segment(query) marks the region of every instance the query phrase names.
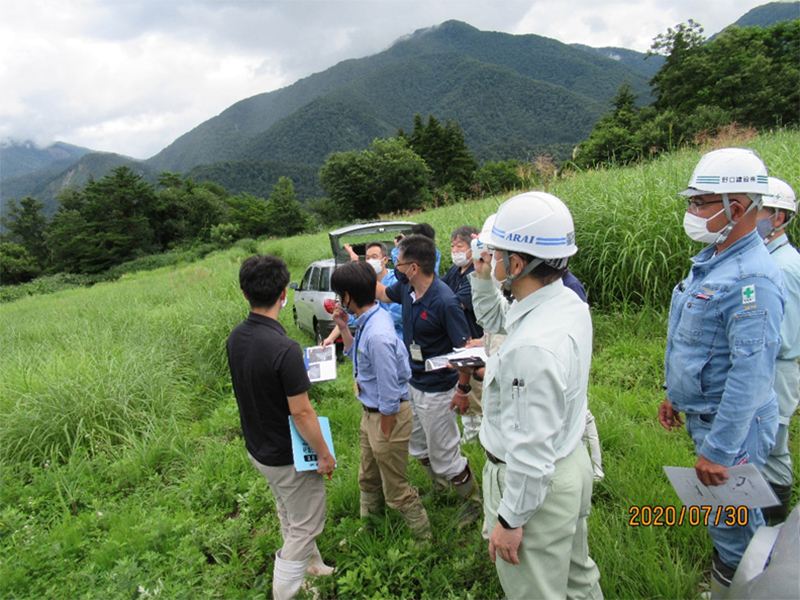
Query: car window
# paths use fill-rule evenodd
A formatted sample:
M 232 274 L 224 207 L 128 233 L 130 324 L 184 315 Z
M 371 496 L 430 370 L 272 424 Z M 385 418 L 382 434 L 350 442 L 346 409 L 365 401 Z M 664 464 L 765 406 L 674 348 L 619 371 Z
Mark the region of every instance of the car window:
M 312 267 L 313 271 L 312 271 L 309 289 L 315 291 L 319 289 L 320 269 L 317 267 Z
M 319 291 L 330 291 L 330 280 L 331 268 L 327 267 L 321 269 L 320 279 L 319 284 Z
M 309 267 L 305 273 L 300 285 L 300 290 L 308 290 L 309 288 L 312 271 L 313 267 Z

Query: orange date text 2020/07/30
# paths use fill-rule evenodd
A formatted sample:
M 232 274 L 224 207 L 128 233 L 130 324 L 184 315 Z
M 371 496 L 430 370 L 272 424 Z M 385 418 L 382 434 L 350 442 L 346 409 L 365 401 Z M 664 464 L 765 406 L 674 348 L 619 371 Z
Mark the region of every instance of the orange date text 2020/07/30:
M 686 524 L 693 526 L 723 525 L 730 526 L 746 526 L 749 519 L 749 509 L 745 506 L 686 506 L 678 507 L 671 505 L 637 505 L 629 507 L 629 525 L 634 527 L 643 526 L 680 526 Z

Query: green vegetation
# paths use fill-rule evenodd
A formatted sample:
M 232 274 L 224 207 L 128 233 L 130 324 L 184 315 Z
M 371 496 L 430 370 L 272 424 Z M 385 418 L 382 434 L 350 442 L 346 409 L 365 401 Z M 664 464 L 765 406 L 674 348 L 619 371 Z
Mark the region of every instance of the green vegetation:
M 118 281 L 0 304 L 0 449 L 0 597 L 21 599 L 62 598 L 265 598 L 270 596 L 272 559 L 281 542 L 275 506 L 266 482 L 247 461 L 225 359 L 224 342 L 231 328 L 248 313 L 236 283 L 239 263 L 255 251 L 283 256 L 297 281 L 309 262 L 330 255 L 326 233 L 241 243 L 191 264 L 180 263 L 151 271 L 123 274 Z M 571 267 L 587 285 L 594 312 L 595 348 L 588 398 L 602 438 L 605 478 L 595 489 L 589 541 L 607 598 L 696 598 L 705 588 L 712 547 L 704 527 L 631 526 L 631 506 L 676 505 L 678 501 L 662 472 L 662 465 L 692 466 L 695 458 L 686 432 L 665 432 L 657 423 L 666 321 L 665 300 L 696 247 L 686 239 L 679 224 L 683 206 L 674 194 L 684 187 L 701 151 L 683 151 L 640 166 L 574 174 L 547 188 L 569 204 L 577 223 L 579 252 Z M 334 577 L 317 585 L 323 598 L 500 598 L 502 593 L 478 527 L 463 532 L 452 526 L 459 502 L 454 497 L 427 504 L 435 535 L 434 543 L 418 549 L 397 513 L 389 512 L 374 532 L 358 533 L 358 404 L 352 397 L 351 364 L 342 362 L 337 380 L 314 386 L 310 396 L 319 413 L 330 417 L 339 465 L 328 488 L 328 522 L 318 541 L 324 558 L 339 569 Z M 479 225 L 504 200 L 503 196 L 438 208 L 412 217 L 433 224 L 446 264 L 448 233 L 462 224 Z M 800 160 L 800 134 L 779 132 L 749 140 L 725 140 L 754 148 L 777 176 L 791 179 Z M 290 335 L 306 346 L 314 341 L 294 328 L 288 306 L 280 318 Z M 427 477 L 417 464 L 409 463 L 411 482 L 427 491 Z M 474 443 L 465 450 L 478 471 L 485 458 Z M 792 440 L 800 433 L 796 419 L 792 425 Z M 795 464 L 800 465 L 797 444 L 793 445 Z
M 91 180 L 83 189 L 66 189 L 59 194 L 59 210 L 49 223 L 42 212 L 43 204 L 28 196 L 18 204 L 11 200 L 7 217 L 3 217 L 2 224 L 8 232 L 0 237 L 0 276 L 4 285 L 27 282 L 41 273 L 105 274 L 89 281 L 105 279 L 127 270 L 121 266 L 132 262 L 132 268 L 143 269 L 147 264 L 164 265 L 207 255 L 209 243 L 215 248 L 228 246 L 236 240 L 253 238 L 266 235 L 280 236 L 295 235 L 312 227 L 312 220 L 296 199 L 292 182 L 286 177 L 279 178 L 267 200 L 246 194 L 231 196 L 219 185 L 208 182 L 200 184 L 165 171 L 159 179 L 157 189 L 124 165 L 98 181 Z M 14 296 L 3 289 L 4 299 Z M 158 255 L 169 250 L 168 257 Z
M 332 153 L 320 171 L 320 180 L 330 199 L 330 203 L 336 207 L 334 213 L 340 220 L 370 220 L 382 214 L 419 209 L 429 200 L 430 169 L 422 158 L 412 150 L 404 139 L 379 140 L 375 139 L 369 150 Z
M 732 125 L 767 130 L 777 127 L 796 126 L 800 123 L 800 72 L 797 68 L 797 57 L 800 52 L 800 20 L 784 21 L 766 28 L 730 26 L 712 41 L 705 41 L 702 27 L 690 19 L 688 24 L 681 24 L 654 39 L 651 54 L 665 56 L 666 60 L 651 81 L 656 99 L 652 106 L 641 109 L 635 105 L 636 95 L 629 84 L 623 82 L 612 102 L 612 110 L 596 123 L 588 140 L 582 143 L 575 159 L 576 165 L 624 164 L 693 143 Z

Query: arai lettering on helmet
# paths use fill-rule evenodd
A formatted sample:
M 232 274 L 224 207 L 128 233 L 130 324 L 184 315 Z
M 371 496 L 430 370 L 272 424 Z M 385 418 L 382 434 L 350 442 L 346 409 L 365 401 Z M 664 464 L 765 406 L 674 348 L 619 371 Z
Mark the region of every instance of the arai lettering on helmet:
M 557 237 L 551 238 L 538 236 L 516 234 L 512 233 L 505 237 L 506 241 L 524 244 L 543 246 L 561 246 L 570 244 L 568 237 Z M 572 236 L 574 240 L 574 232 Z

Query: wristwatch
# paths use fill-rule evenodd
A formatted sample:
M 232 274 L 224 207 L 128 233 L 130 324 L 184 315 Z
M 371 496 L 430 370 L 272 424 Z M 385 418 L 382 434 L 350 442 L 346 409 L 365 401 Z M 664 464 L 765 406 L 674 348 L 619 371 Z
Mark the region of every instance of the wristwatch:
M 511 527 L 508 523 L 502 516 L 502 515 L 498 514 L 498 520 L 500 524 L 504 529 L 509 530 L 513 530 L 519 528 L 517 527 Z
M 472 390 L 472 388 L 470 384 L 460 384 L 460 382 L 457 386 L 457 389 L 467 394 Z

